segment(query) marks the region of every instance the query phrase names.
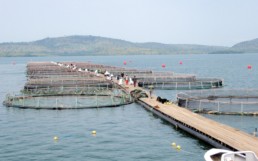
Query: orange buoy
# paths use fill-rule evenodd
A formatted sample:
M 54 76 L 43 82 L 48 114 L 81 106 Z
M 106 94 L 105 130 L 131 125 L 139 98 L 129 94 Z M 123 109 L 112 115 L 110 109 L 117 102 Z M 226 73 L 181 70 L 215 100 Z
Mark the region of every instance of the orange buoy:
M 184 63 L 181 61 L 178 63 L 181 65 Z
M 125 61 L 122 63 L 125 65 L 128 63 Z
M 252 66 L 250 65 L 247 66 L 248 69 L 252 69 Z
M 162 64 L 162 68 L 165 68 L 167 66 L 164 64 Z

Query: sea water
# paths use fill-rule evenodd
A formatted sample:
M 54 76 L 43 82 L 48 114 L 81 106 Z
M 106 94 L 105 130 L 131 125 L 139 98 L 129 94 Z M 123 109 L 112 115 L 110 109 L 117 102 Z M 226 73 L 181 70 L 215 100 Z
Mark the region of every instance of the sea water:
M 170 160 L 183 161 L 188 160 L 201 161 L 205 152 L 212 147 L 179 129 L 160 119 L 137 104 L 134 103 L 129 105 L 111 108 L 82 109 L 78 110 L 43 110 L 25 109 L 6 107 L 0 104 L 0 160 L 27 160 L 51 160 L 55 161 L 60 160 L 82 160 L 101 161 L 99 160 L 124 161 L 140 160 L 143 161 L 156 160 L 165 161 Z M 223 78 L 225 85 L 223 88 L 227 89 L 238 88 L 245 88 L 258 89 L 258 54 L 216 54 L 212 55 L 164 55 L 142 56 L 92 56 L 70 57 L 26 57 L 0 58 L 0 72 L 1 76 L 0 81 L 1 85 L 0 92 L 0 102 L 4 101 L 6 94 L 11 94 L 19 92 L 23 87 L 26 82 L 26 66 L 29 61 L 76 61 L 97 63 L 109 65 L 127 67 L 139 69 L 149 69 L 159 71 L 172 71 L 178 73 L 188 73 L 195 74 L 199 77 L 210 77 Z M 252 116 L 205 115 L 204 116 L 240 129 L 248 133 L 252 133 L 258 126 L 258 117 Z M 176 93 L 181 91 L 161 90 L 156 90 L 155 94 L 175 101 Z M 170 143 L 174 142 L 182 147 L 180 151 L 176 150 Z M 96 130 L 96 135 L 91 134 L 92 130 Z M 161 67 L 163 63 L 167 66 L 165 68 Z M 248 65 L 252 65 L 252 69 L 247 68 Z M 58 140 L 53 139 L 54 136 L 58 136 Z M 126 66 L 122 63 L 126 61 Z

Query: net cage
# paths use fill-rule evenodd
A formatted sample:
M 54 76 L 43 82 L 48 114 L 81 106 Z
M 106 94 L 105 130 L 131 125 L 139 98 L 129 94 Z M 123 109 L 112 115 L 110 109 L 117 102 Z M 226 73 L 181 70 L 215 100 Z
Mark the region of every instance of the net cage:
M 117 85 L 110 81 L 102 79 L 72 79 L 56 78 L 52 78 L 50 79 L 32 79 L 27 82 L 24 87 L 24 90 L 38 89 L 42 88 L 61 87 L 75 87 L 73 88 L 82 87 L 88 87 L 103 88 L 101 87 L 113 88 L 117 87 Z
M 100 73 L 104 74 L 105 71 L 107 71 L 113 74 L 114 76 L 119 75 L 122 73 L 126 74 L 127 75 L 141 74 L 145 74 L 152 73 L 152 71 L 150 70 L 143 70 L 128 68 L 126 68 L 111 66 L 97 64 L 87 63 L 82 63 L 76 62 L 75 64 L 79 67 L 77 68 L 88 69 L 91 71 L 96 71 L 97 69 Z
M 150 70 L 143 70 L 128 68 L 119 67 L 104 65 L 98 64 L 94 64 L 87 62 L 61 62 L 57 63 L 51 62 L 53 63 L 42 64 L 42 66 L 46 66 L 51 73 L 52 70 L 54 74 L 54 68 L 58 68 L 62 68 L 63 71 L 62 72 L 66 71 L 67 72 L 77 72 L 77 70 L 75 70 L 71 69 L 71 66 L 76 66 L 76 69 L 80 69 L 81 71 L 85 71 L 87 68 L 87 71 L 93 72 L 98 71 L 98 73 L 103 74 L 106 72 L 104 71 L 108 71 L 111 73 L 115 76 L 119 75 L 122 73 L 129 75 L 129 74 L 133 75 L 134 74 L 145 74 L 152 73 L 152 71 Z M 35 73 L 34 69 L 35 67 L 34 63 L 27 66 L 29 66 L 30 72 L 32 71 Z M 43 73 L 45 73 L 38 69 L 40 69 L 40 67 L 38 67 L 37 72 Z M 53 65 L 54 66 L 56 67 L 53 68 Z M 44 68 L 43 70 L 45 70 Z
M 138 84 L 140 87 L 147 88 L 150 86 L 151 86 L 156 89 L 173 90 L 185 90 L 200 89 L 204 89 L 219 88 L 223 87 L 223 81 L 222 79 L 214 78 L 195 78 L 183 76 L 173 76 L 169 77 L 160 77 L 156 78 L 146 79 L 139 80 Z
M 7 95 L 4 104 L 9 107 L 33 108 L 38 109 L 74 109 L 85 108 L 106 107 L 110 107 L 128 104 L 133 102 L 132 96 L 119 86 L 101 76 L 96 76 L 93 72 L 79 71 L 72 66 L 68 68 L 60 63 L 50 62 L 30 62 L 27 66 L 27 76 L 28 80 L 20 94 L 11 96 L 12 95 Z
M 67 68 L 50 63 L 40 63 L 39 65 L 35 65 L 35 63 L 29 63 L 27 66 L 27 76 L 29 79 L 34 78 L 36 79 L 41 78 L 46 78 L 65 77 L 72 78 L 85 77 L 83 78 L 91 77 L 95 77 L 95 75 L 91 73 L 87 72 L 78 72 L 78 70 L 74 70 L 70 68 Z
M 218 89 L 214 90 L 205 90 L 186 92 L 177 94 L 177 97 L 178 105 L 196 112 L 204 113 L 217 114 L 237 114 L 254 115 L 258 114 L 258 90 L 256 89 Z
M 87 68 L 93 70 L 100 70 L 103 74 L 106 70 L 114 75 L 119 75 L 124 72 L 124 75 L 127 75 L 132 78 L 135 76 L 137 79 L 138 85 L 139 87 L 148 88 L 151 86 L 156 89 L 173 90 L 183 90 L 200 89 L 204 89 L 219 88 L 223 86 L 223 79 L 215 78 L 196 78 L 196 76 L 192 74 L 180 74 L 172 72 L 154 72 L 150 70 L 140 70 L 125 68 L 109 66 L 93 64 L 89 63 L 75 63 L 78 67 L 83 68 Z
M 76 88 L 72 87 L 59 87 L 55 88 L 46 88 L 36 89 L 28 91 L 23 91 L 22 94 L 12 96 L 7 94 L 4 104 L 7 106 L 26 108 L 45 109 L 74 109 L 85 108 L 106 107 L 110 107 L 128 104 L 133 102 L 133 100 L 130 94 L 127 94 L 124 90 L 115 88 L 104 88 L 80 87 Z
M 180 74 L 172 72 L 156 72 L 149 70 L 138 70 L 134 69 L 117 67 L 102 65 L 87 63 L 74 63 L 72 64 L 76 64 L 78 68 L 79 67 L 83 69 L 87 68 L 88 69 L 93 70 L 91 71 L 97 70 L 101 71 L 102 75 L 105 71 L 107 71 L 115 76 L 120 74 L 123 73 L 131 78 L 136 77 L 139 87 L 147 88 L 151 86 L 156 89 L 173 90 L 183 90 L 200 89 L 204 89 L 219 88 L 223 86 L 223 79 L 213 78 L 196 78 L 196 76 L 192 74 Z M 67 62 L 65 63 L 63 64 L 67 64 Z
M 17 96 L 19 95 L 13 96 L 7 96 L 6 100 L 4 102 L 5 105 L 9 107 L 31 108 L 38 109 L 75 109 L 103 107 L 111 107 L 123 105 L 128 104 L 132 102 L 132 99 L 130 95 L 82 95 L 78 94 L 70 95 L 72 94 L 66 95 L 47 95 L 43 94 L 45 95 L 29 95 Z
M 126 95 L 126 93 L 124 90 L 114 87 L 116 88 L 108 87 L 110 86 L 102 87 L 87 87 L 89 86 L 81 87 L 67 87 L 59 86 L 57 87 L 39 88 L 34 88 L 21 90 L 22 95 L 23 94 L 30 95 L 70 95 L 78 94 L 83 95 L 113 95 L 111 94 L 118 95 Z
M 64 66 L 60 66 L 55 63 L 40 63 L 40 65 L 34 65 L 38 63 L 29 63 L 27 66 L 28 80 L 23 89 L 28 91 L 28 90 L 45 88 L 60 87 L 75 87 L 73 88 L 82 87 L 103 88 L 107 87 L 108 88 L 113 88 L 117 86 L 112 82 L 102 77 L 97 76 L 91 72 L 80 72 L 77 70 L 68 71 L 70 70 L 70 68 L 68 69 Z

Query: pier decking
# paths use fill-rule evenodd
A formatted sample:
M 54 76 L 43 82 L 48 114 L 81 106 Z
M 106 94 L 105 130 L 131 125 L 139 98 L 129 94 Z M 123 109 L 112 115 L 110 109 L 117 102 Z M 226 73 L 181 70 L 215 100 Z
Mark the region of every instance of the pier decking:
M 223 124 L 217 122 L 206 118 L 198 114 L 192 112 L 186 109 L 179 107 L 176 105 L 165 105 L 158 102 L 152 99 L 146 98 L 142 98 L 139 102 L 143 105 L 150 110 L 155 111 L 161 115 L 163 115 L 162 117 L 171 122 L 176 126 L 185 130 L 205 141 L 216 147 L 221 148 L 226 148 L 235 150 L 244 151 L 250 150 L 258 154 L 258 138 L 255 137 L 239 130 Z M 185 129 L 188 128 L 188 130 Z

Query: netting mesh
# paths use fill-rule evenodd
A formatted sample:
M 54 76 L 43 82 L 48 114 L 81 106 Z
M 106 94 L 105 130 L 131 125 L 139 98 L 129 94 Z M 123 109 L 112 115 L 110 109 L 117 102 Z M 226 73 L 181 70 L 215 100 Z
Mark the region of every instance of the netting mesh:
M 141 81 L 138 83 L 140 87 L 148 88 L 150 85 L 157 89 L 164 89 L 181 90 L 202 89 L 219 88 L 223 86 L 222 80 L 220 79 L 201 79 L 201 78 L 190 81 L 191 80 L 187 79 L 182 78 L 184 79 L 171 80 L 163 79 L 165 80 L 159 79 L 161 80 L 145 81 Z
M 100 73 L 104 74 L 105 71 L 107 71 L 111 74 L 115 76 L 121 75 L 121 73 L 131 78 L 136 77 L 139 86 L 144 88 L 148 88 L 150 86 L 157 89 L 179 90 L 198 89 L 202 89 L 219 88 L 223 86 L 223 81 L 222 79 L 212 78 L 196 78 L 196 76 L 192 74 L 180 74 L 172 72 L 156 72 L 149 70 L 138 70 L 134 69 L 117 67 L 102 65 L 88 63 L 68 62 L 63 63 L 66 64 L 76 64 L 77 67 L 82 69 L 82 70 L 86 69 L 90 71 L 94 71 L 96 70 Z
M 8 106 L 17 107 L 27 108 L 44 109 L 73 109 L 86 108 L 105 107 L 109 107 L 127 104 L 131 102 L 132 101 L 130 96 L 128 95 L 115 96 L 111 95 L 66 95 L 68 96 L 62 95 L 57 96 L 59 95 L 48 96 L 44 95 L 41 96 L 37 95 L 32 96 L 25 95 L 27 96 L 17 96 L 13 97 L 9 96 L 5 101 L 4 104 Z
M 23 93 L 29 95 L 33 94 L 34 95 L 73 95 L 77 94 L 84 95 L 126 95 L 126 94 L 123 90 L 116 88 L 102 87 L 66 87 L 60 86 L 60 87 L 42 88 L 27 89 L 20 91 Z
M 225 114 L 258 114 L 258 90 L 236 89 L 232 90 L 205 90 L 188 92 L 180 93 L 177 95 L 178 105 L 198 112 L 208 113 Z
M 97 81 L 95 82 L 85 82 L 81 83 L 77 81 L 72 82 L 72 80 L 70 83 L 66 82 L 58 81 L 59 80 L 55 80 L 52 82 L 46 83 L 48 82 L 43 83 L 37 82 L 39 83 L 26 83 L 24 87 L 25 90 L 29 90 L 36 89 L 47 88 L 66 87 L 83 88 L 81 87 L 90 88 L 88 87 L 97 88 L 113 88 L 117 87 L 114 83 L 108 82 Z

